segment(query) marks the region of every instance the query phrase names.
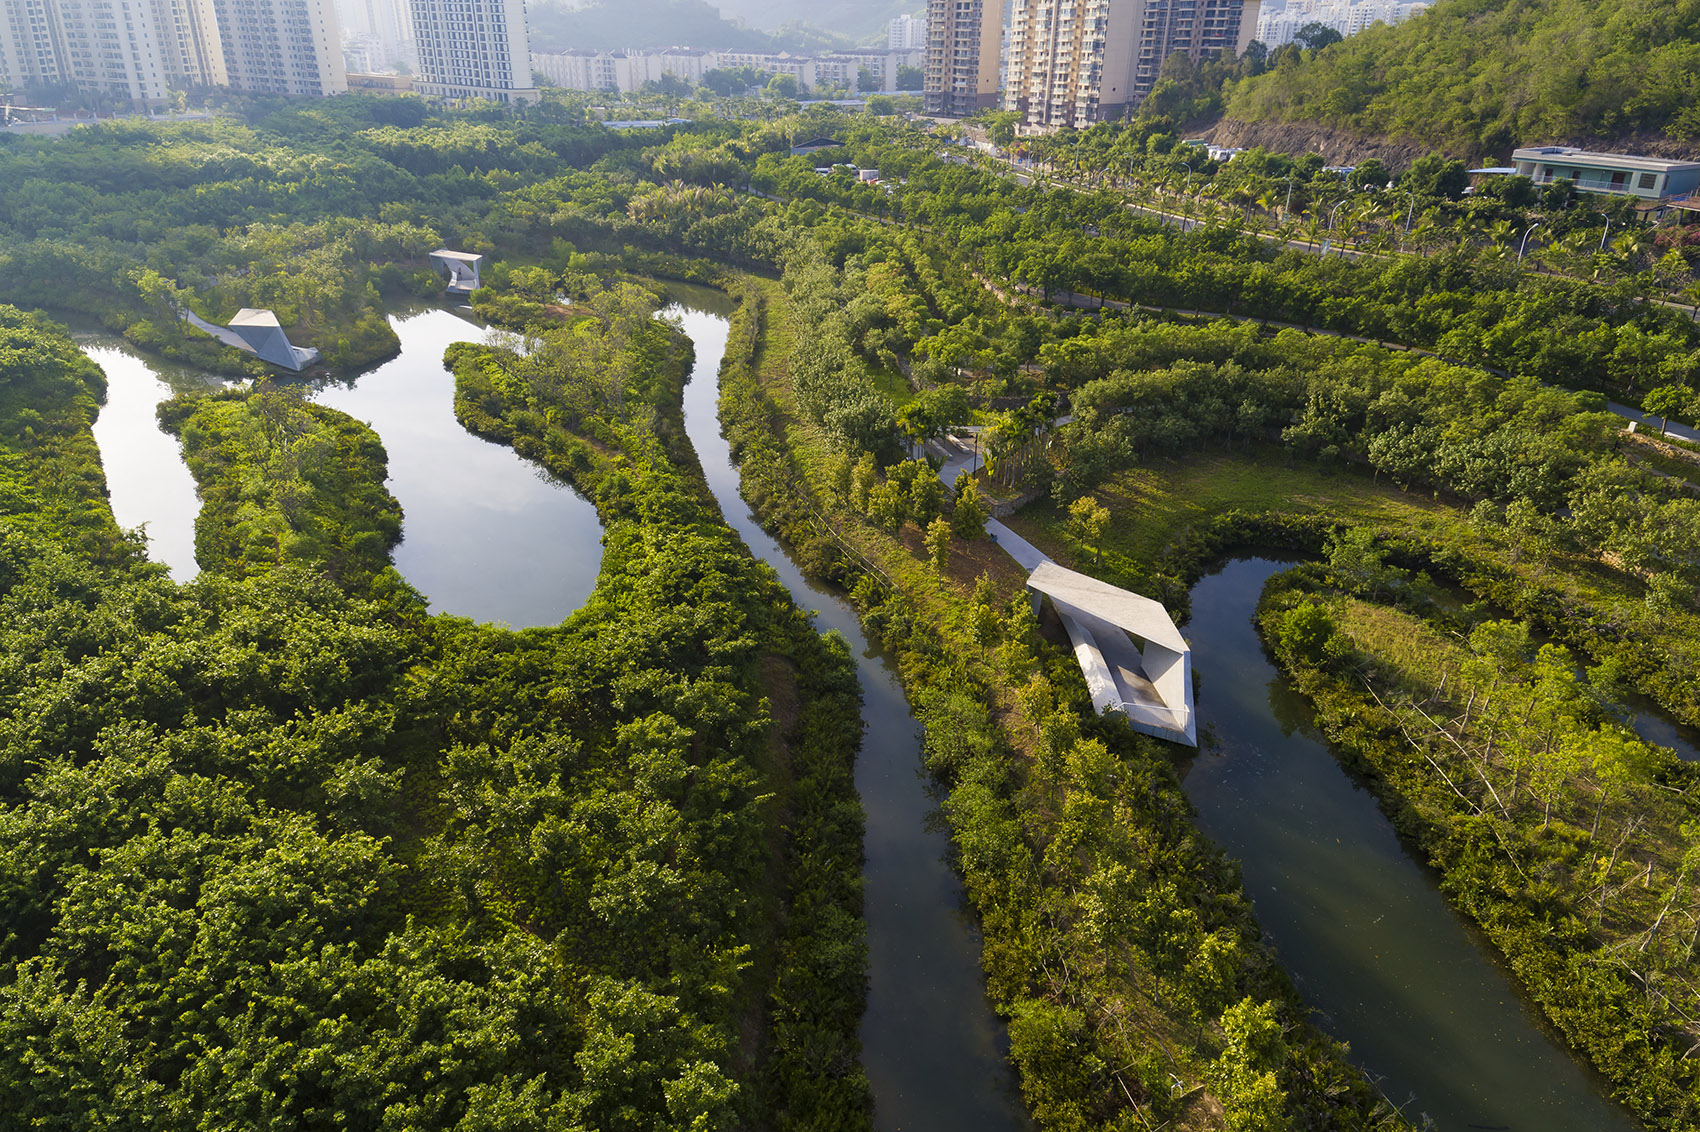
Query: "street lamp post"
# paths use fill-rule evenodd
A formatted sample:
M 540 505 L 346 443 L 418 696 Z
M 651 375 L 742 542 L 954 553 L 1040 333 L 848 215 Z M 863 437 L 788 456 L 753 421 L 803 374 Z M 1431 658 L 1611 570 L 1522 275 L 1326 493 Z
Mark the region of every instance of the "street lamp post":
M 1517 263 L 1521 264 L 1523 261 L 1529 238 L 1533 231 L 1541 225 L 1537 221 L 1526 230 L 1520 243 Z
M 1340 208 L 1346 204 L 1346 199 L 1336 204 L 1330 213 L 1327 230 L 1330 236 L 1325 240 L 1320 255 L 1325 259 L 1332 244 L 1332 235 L 1335 225 L 1335 218 Z
M 1189 230 L 1190 218 L 1190 183 L 1193 172 L 1189 162 L 1181 162 L 1187 170 L 1187 177 L 1183 191 L 1183 200 L 1186 206 L 1183 215 L 1183 234 Z
M 1612 221 L 1608 216 L 1598 249 L 1600 253 L 1604 253 L 1606 246 L 1606 241 L 1608 236 Z

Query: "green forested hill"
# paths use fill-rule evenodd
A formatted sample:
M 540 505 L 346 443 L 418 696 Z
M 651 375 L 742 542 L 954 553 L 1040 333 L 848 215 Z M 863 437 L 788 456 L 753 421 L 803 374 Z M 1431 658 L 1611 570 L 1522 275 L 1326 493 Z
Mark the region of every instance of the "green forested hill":
M 1397 27 L 1379 26 L 1316 53 L 1276 52 L 1270 72 L 1240 82 L 1229 94 L 1228 118 L 1257 123 L 1302 123 L 1415 141 L 1460 154 L 1502 156 L 1516 145 L 1652 134 L 1700 145 L 1700 111 L 1694 104 L 1700 80 L 1700 0 L 1443 0 L 1428 12 Z
M 700 0 L 605 0 L 572 4 L 555 1 L 530 5 L 528 13 L 533 48 L 542 51 L 574 49 L 611 50 L 678 45 L 701 49 L 773 51 L 782 50 L 801 51 L 837 49 L 850 45 L 855 37 L 869 33 L 874 21 L 867 19 L 853 21 L 855 30 L 808 5 L 771 5 L 749 13 L 733 12 Z M 878 29 L 883 33 L 883 15 Z

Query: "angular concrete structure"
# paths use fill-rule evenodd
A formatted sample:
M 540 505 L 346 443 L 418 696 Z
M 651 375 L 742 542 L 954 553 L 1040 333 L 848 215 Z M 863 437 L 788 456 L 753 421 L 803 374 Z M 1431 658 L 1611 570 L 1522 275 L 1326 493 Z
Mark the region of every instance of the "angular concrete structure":
M 195 327 L 229 346 L 251 354 L 270 364 L 298 373 L 322 358 L 318 349 L 298 347 L 291 344 L 274 312 L 266 309 L 242 308 L 227 328 L 215 325 L 186 310 L 181 312 L 181 317 Z
M 1067 629 L 1097 710 L 1123 711 L 1136 731 L 1196 748 L 1197 744 L 1190 649 L 1162 604 L 1045 560 L 1034 568 L 1026 584 L 1031 592 L 1051 599 Z
M 447 292 L 452 295 L 468 296 L 481 286 L 479 266 L 484 256 L 445 249 L 436 250 L 430 254 L 431 266 L 447 278 Z

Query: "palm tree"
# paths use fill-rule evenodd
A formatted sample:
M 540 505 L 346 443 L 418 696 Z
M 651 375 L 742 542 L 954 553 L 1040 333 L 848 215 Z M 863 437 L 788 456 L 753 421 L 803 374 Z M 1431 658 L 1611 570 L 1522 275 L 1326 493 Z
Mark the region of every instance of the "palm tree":
M 1634 266 L 1649 246 L 1645 232 L 1635 229 L 1630 229 L 1617 238 L 1613 243 L 1612 248 L 1620 257 L 1626 269 L 1633 270 Z
M 1430 249 L 1438 242 L 1440 235 L 1436 221 L 1435 212 L 1431 210 L 1420 218 L 1412 229 L 1409 237 L 1412 244 L 1425 259 Z
M 1273 213 L 1274 203 L 1274 191 L 1266 189 L 1263 193 L 1257 196 L 1254 203 L 1258 206 L 1259 212 L 1255 224 L 1257 230 L 1262 231 L 1268 228 L 1270 219 Z
M 1320 211 L 1313 211 L 1308 214 L 1307 238 L 1313 250 L 1319 241 L 1319 237 L 1324 221 Z
M 1680 292 L 1683 297 L 1689 300 L 1692 315 L 1695 320 L 1700 321 L 1700 281 L 1696 281 L 1685 288 Z

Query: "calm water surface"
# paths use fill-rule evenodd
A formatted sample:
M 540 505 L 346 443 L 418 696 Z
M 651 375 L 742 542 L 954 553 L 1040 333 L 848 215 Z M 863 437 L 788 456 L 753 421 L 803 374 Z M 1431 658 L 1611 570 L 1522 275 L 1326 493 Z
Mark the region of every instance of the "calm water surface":
M 78 332 L 75 339 L 107 375 L 107 397 L 92 428 L 100 451 L 115 519 L 122 528 L 145 527 L 150 557 L 166 565 L 176 581 L 190 581 L 199 573 L 195 557 L 194 526 L 200 505 L 193 479 L 181 458 L 177 439 L 160 429 L 155 412 L 159 403 L 181 392 L 199 392 L 224 386 L 219 378 L 143 357 L 123 339 L 107 333 Z
M 772 566 L 800 605 L 817 610 L 817 625 L 843 633 L 857 659 L 867 725 L 855 780 L 867 814 L 865 900 L 870 958 L 869 1002 L 863 1024 L 864 1064 L 875 1098 L 875 1125 L 883 1132 L 1006 1132 L 1030 1127 L 1008 1063 L 1006 1031 L 989 1006 L 979 962 L 980 940 L 957 878 L 947 860 L 948 845 L 922 770 L 918 731 L 893 666 L 866 641 L 854 612 L 839 596 L 810 584 L 778 544 L 759 527 L 738 493 L 738 474 L 718 424 L 716 375 L 726 341 L 728 305 L 714 304 L 693 289 L 686 293 L 694 309 L 673 308 L 696 345 L 697 365 L 684 399 L 686 427 L 723 514 L 756 556 Z
M 1648 743 L 1673 749 L 1680 759 L 1691 762 L 1700 761 L 1700 734 L 1693 728 L 1675 721 L 1649 697 L 1637 693 L 1626 698 L 1630 712 L 1629 723 L 1636 733 Z
M 1188 629 L 1200 682 L 1198 709 L 1220 747 L 1197 757 L 1184 781 L 1204 830 L 1239 860 L 1259 918 L 1324 1028 L 1352 1046 L 1353 1060 L 1381 1080 L 1381 1088 L 1419 1127 L 1426 1118 L 1445 1131 L 1496 1128 L 1545 1132 L 1628 1132 L 1638 1126 L 1546 1032 L 1476 933 L 1444 901 L 1431 874 L 1408 855 L 1372 796 L 1352 783 L 1311 727 L 1312 712 L 1266 659 L 1250 619 L 1266 579 L 1289 564 L 1257 559 L 1234 562 L 1195 586 Z
M 429 599 L 432 611 L 522 627 L 557 624 L 581 605 L 594 588 L 601 561 L 601 526 L 593 505 L 510 449 L 472 436 L 454 419 L 454 378 L 443 366 L 444 350 L 457 341 L 484 341 L 484 329 L 449 309 L 430 309 L 392 319 L 403 346 L 400 355 L 348 383 L 328 382 L 319 389 L 314 399 L 369 424 L 383 441 L 389 460 L 388 488 L 403 506 L 405 536 L 393 555 L 398 570 Z

